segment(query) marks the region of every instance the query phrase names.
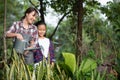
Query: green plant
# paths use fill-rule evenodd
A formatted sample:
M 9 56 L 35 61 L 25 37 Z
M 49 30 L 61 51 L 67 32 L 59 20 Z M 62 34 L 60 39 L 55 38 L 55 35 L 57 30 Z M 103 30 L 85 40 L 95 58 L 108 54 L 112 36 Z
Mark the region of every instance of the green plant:
M 83 59 L 80 65 L 81 66 L 77 66 L 75 75 L 77 80 L 88 80 L 92 79 L 91 75 L 94 74 L 91 72 L 97 68 L 97 64 L 93 59 L 89 58 L 84 58 L 86 59 Z
M 46 60 L 47 59 L 42 59 L 44 60 L 40 62 L 38 66 L 37 65 L 35 69 L 33 66 L 34 65 L 28 65 L 24 64 L 24 61 L 22 57 L 18 56 L 16 52 L 14 51 L 12 59 L 12 62 L 10 64 L 4 63 L 5 67 L 4 66 L 5 71 L 4 69 L 5 76 L 1 79 L 6 80 L 105 80 L 105 73 L 103 74 L 99 73 L 96 69 L 97 65 L 95 61 L 93 59 L 89 58 L 87 58 L 82 61 L 80 66 L 76 65 L 76 62 L 75 55 L 71 53 L 65 53 L 65 52 L 63 53 L 64 61 L 65 62 L 61 62 L 57 63 L 56 61 L 56 64 L 53 69 L 50 64 L 49 60 L 49 58 L 47 63 Z
M 76 59 L 74 54 L 70 53 L 63 52 L 62 54 L 64 58 L 65 62 L 65 63 L 69 68 L 72 73 L 73 74 L 74 74 L 76 67 Z
M 10 64 L 4 63 L 5 67 L 5 71 L 6 75 L 4 77 L 5 80 L 23 80 L 21 79 L 30 80 L 32 78 L 30 70 L 28 66 L 29 65 L 24 64 L 23 57 L 24 56 L 19 57 L 21 56 L 18 56 L 16 52 L 14 51 L 12 59 L 12 62 Z
M 90 58 L 85 58 L 87 59 L 82 60 L 79 70 L 83 72 L 81 73 L 85 73 L 97 68 L 97 63 L 95 62 L 96 61 Z

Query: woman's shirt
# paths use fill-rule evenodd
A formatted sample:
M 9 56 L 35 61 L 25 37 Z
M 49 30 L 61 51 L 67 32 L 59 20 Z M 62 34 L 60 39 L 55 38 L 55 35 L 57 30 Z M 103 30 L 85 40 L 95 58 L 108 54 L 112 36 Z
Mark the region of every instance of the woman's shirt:
M 31 35 L 35 42 L 36 43 L 37 43 L 38 35 L 37 27 L 34 25 L 33 24 L 29 25 L 28 29 L 25 29 L 23 26 L 23 21 L 17 21 L 15 22 L 14 22 L 7 32 L 8 33 L 20 33 L 27 34 Z

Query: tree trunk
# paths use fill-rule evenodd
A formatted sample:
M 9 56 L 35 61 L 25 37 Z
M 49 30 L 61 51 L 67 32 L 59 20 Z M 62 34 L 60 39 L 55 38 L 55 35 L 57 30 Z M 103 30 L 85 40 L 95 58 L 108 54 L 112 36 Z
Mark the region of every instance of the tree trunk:
M 44 17 L 43 4 L 43 0 L 39 0 L 40 2 L 40 10 L 39 11 L 41 15 L 41 19 L 44 23 L 45 21 Z
M 83 0 L 78 0 L 77 4 L 78 8 L 78 21 L 77 34 L 77 55 L 76 56 L 79 63 L 82 58 L 82 25 L 83 11 Z
M 6 8 L 7 0 L 4 0 L 4 34 L 3 38 L 4 42 L 4 59 L 7 63 L 7 54 L 6 41 L 5 33 L 6 31 Z

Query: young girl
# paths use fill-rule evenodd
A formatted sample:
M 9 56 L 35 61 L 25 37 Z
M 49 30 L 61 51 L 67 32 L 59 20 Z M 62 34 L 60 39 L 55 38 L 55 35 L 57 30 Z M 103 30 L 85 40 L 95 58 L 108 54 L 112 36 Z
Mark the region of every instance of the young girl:
M 44 22 L 40 21 L 38 21 L 38 22 L 34 24 L 37 26 L 38 32 L 38 40 L 37 47 L 40 47 L 41 49 L 35 51 L 34 54 L 34 60 L 35 64 L 36 64 L 43 60 L 44 57 L 48 62 L 48 59 L 50 59 L 50 62 L 53 66 L 54 64 L 55 59 L 54 54 L 54 50 L 52 42 L 47 38 L 46 37 L 46 24 Z

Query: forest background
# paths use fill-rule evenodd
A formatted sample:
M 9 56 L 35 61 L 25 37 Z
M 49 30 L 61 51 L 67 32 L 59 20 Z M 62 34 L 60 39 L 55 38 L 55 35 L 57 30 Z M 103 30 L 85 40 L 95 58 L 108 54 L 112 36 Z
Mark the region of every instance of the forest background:
M 109 74 L 109 78 L 112 80 L 119 80 L 120 72 L 120 40 L 120 18 L 119 14 L 120 10 L 120 4 L 119 0 L 115 0 L 107 2 L 106 5 L 101 5 L 101 3 L 97 0 L 45 0 L 0 0 L 0 40 L 1 38 L 0 47 L 0 51 L 1 69 L 3 69 L 2 62 L 6 61 L 10 58 L 12 49 L 12 39 L 7 39 L 4 37 L 4 33 L 10 26 L 15 21 L 20 20 L 20 18 L 24 15 L 24 11 L 30 6 L 32 6 L 39 10 L 41 16 L 37 20 L 42 20 L 47 23 L 47 37 L 49 38 L 53 41 L 55 49 L 55 53 L 56 61 L 59 62 L 64 61 L 64 54 L 69 53 L 75 55 L 75 61 L 78 67 L 82 65 L 82 61 L 86 59 L 91 59 L 95 61 L 96 65 L 95 69 L 99 70 L 97 71 L 99 72 L 103 72 L 106 68 L 106 74 Z M 47 19 L 46 21 L 45 17 L 49 12 L 47 8 L 51 8 L 55 13 L 55 15 L 57 14 L 58 19 L 54 21 L 57 21 L 55 25 L 51 25 Z M 72 78 L 73 80 L 74 76 L 72 73 Z M 71 65 L 73 64 L 69 62 L 70 66 Z M 86 77 L 86 74 L 82 75 Z M 49 21 L 53 24 L 54 22 Z M 79 76 L 80 74 L 75 73 Z M 67 77 L 69 78 L 71 74 Z M 48 20 L 53 20 L 54 19 L 50 19 Z M 85 65 L 83 66 L 87 66 L 89 65 Z M 93 70 L 92 68 L 91 71 Z M 66 74 L 67 75 L 67 71 Z

